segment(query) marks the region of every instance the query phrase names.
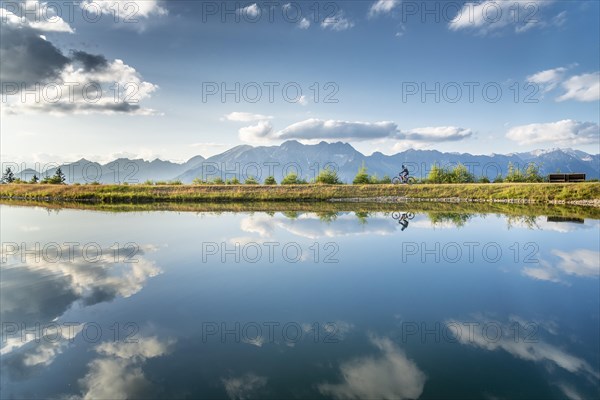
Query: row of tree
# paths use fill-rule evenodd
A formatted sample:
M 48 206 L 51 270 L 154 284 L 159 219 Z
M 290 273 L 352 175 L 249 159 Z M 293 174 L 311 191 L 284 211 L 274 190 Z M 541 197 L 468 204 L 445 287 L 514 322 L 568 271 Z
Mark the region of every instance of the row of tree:
M 490 179 L 485 176 L 477 177 L 461 164 L 451 167 L 441 167 L 434 164 L 426 179 L 419 179 L 421 183 L 490 183 Z M 509 163 L 507 176 L 498 175 L 493 182 L 543 182 L 547 179 L 539 174 L 539 168 L 533 163 L 529 164 L 522 170 Z M 39 177 L 34 174 L 30 181 L 26 182 L 16 177 L 9 166 L 2 177 L 2 183 L 23 183 L 64 184 L 66 179 L 60 167 L 56 170 L 54 175 L 45 177 L 40 181 Z M 391 178 L 386 175 L 380 179 L 375 175 L 369 175 L 366 167 L 363 163 L 352 183 L 356 185 L 375 184 L 391 184 Z M 336 171 L 330 167 L 320 171 L 316 178 L 310 182 L 320 184 L 343 184 Z M 214 184 L 219 185 L 226 184 L 237 185 L 242 183 L 235 177 L 224 181 L 220 176 L 210 180 L 194 179 L 193 184 Z M 309 183 L 295 173 L 290 173 L 281 180 L 281 185 L 300 184 L 305 184 Z M 277 185 L 276 179 L 272 175 L 263 180 L 265 185 Z M 248 177 L 243 183 L 250 185 L 260 185 L 259 181 L 253 177 Z M 182 184 L 181 181 L 159 182 L 146 181 L 145 184 Z
M 12 169 L 9 166 L 5 171 L 2 176 L 2 183 L 25 183 L 34 184 L 38 183 L 47 184 L 65 184 L 66 178 L 60 167 L 57 168 L 54 175 L 45 177 L 40 181 L 39 177 L 35 173 L 29 181 L 25 181 L 20 178 L 14 176 Z

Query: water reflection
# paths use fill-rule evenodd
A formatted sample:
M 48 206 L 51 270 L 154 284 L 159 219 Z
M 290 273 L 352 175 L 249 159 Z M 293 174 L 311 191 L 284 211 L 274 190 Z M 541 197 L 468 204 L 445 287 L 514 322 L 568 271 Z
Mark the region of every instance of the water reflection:
M 247 399 L 252 398 L 440 398 L 447 394 L 457 398 L 498 395 L 504 397 L 593 397 L 600 387 L 598 328 L 600 281 L 599 219 L 580 217 L 493 213 L 448 209 L 433 210 L 405 205 L 385 210 L 296 210 L 244 212 L 165 212 L 103 213 L 73 210 L 46 215 L 46 210 L 2 207 L 2 238 L 9 243 L 49 242 L 72 238 L 101 243 L 102 256 L 93 262 L 79 254 L 55 261 L 34 252 L 23 257 L 15 248 L 3 246 L 0 316 L 2 323 L 2 388 L 7 397 L 109 398 L 191 397 Z M 231 243 L 271 242 L 300 244 L 310 250 L 318 240 L 321 253 L 325 244 L 335 243 L 339 262 L 328 264 L 310 252 L 297 263 L 278 256 L 274 262 L 217 254 L 204 260 L 202 250 L 207 242 L 231 252 Z M 105 336 L 98 341 L 83 340 L 87 323 L 96 321 L 105 328 L 115 321 L 134 321 L 140 330 L 133 341 Z M 404 341 L 400 324 L 409 320 L 420 326 L 461 327 L 463 334 L 452 341 L 431 340 L 436 334 L 415 335 L 416 341 Z M 509 331 L 515 322 L 539 329 L 535 341 L 488 337 L 493 331 L 468 330 L 474 322 L 493 324 Z M 42 329 L 62 325 L 54 340 L 35 341 L 35 335 L 21 332 L 38 323 Z M 124 245 L 110 247 L 115 242 L 144 243 L 135 254 L 136 262 L 125 262 L 132 249 Z M 260 335 L 243 330 L 252 324 L 275 326 L 274 337 L 265 327 Z M 288 322 L 302 332 L 301 341 L 281 332 Z M 486 244 L 501 250 L 497 259 L 482 251 Z M 204 341 L 204 326 L 218 327 L 220 331 Z M 445 249 L 463 249 L 461 258 Z M 409 242 L 415 255 L 404 257 Z M 466 249 L 476 249 L 473 261 Z M 77 320 L 66 329 L 64 323 Z
M 408 359 L 404 352 L 388 338 L 370 335 L 369 341 L 379 351 L 377 355 L 358 358 L 344 363 L 340 366 L 341 383 L 322 383 L 318 385 L 319 391 L 324 395 L 338 399 L 415 399 L 421 396 L 426 380 L 426 376 L 413 360 Z

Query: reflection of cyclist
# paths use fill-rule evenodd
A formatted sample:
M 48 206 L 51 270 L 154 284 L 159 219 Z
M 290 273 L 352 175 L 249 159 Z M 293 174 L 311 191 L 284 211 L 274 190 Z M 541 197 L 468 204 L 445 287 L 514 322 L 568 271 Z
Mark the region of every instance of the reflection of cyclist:
M 403 231 L 407 228 L 409 223 L 408 219 L 404 218 L 402 218 L 398 221 L 400 225 L 402 225 L 401 231 Z
M 409 175 L 409 171 L 408 170 L 405 166 L 406 165 L 402 165 L 402 170 L 399 175 L 405 183 Z

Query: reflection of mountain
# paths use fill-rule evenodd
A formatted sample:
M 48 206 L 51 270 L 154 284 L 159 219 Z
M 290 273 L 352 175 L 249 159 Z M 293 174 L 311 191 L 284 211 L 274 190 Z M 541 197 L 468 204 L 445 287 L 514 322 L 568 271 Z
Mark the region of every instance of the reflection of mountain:
M 340 367 L 341 383 L 321 383 L 318 388 L 322 395 L 339 399 L 418 399 L 422 393 L 426 379 L 425 375 L 412 360 L 408 359 L 402 350 L 395 345 L 390 339 L 371 336 L 369 342 L 379 350 L 378 357 L 365 357 L 356 359 L 343 363 Z
M 271 217 L 266 215 L 258 215 L 244 218 L 241 223 L 241 229 L 246 232 L 259 234 L 262 237 L 272 237 L 274 233 L 275 229 L 279 228 L 298 236 L 311 239 L 324 238 L 331 238 L 343 236 L 371 234 L 380 235 L 389 235 L 396 231 L 399 225 L 391 223 L 388 218 L 380 217 L 369 218 L 366 222 L 352 214 L 342 213 L 338 214 L 336 218 L 331 218 L 324 221 L 322 216 L 314 213 L 305 213 L 303 214 L 298 214 L 293 218 L 288 218 L 282 214 Z
M 133 258 L 138 262 L 124 263 L 115 261 L 114 256 L 131 253 L 131 248 L 103 249 L 102 254 L 95 262 L 86 261 L 83 256 L 66 250 L 62 252 L 64 257 L 56 262 L 50 260 L 42 254 L 28 254 L 23 264 L 20 254 L 8 257 L 8 264 L 2 266 L 2 279 L 0 283 L 0 318 L 3 322 L 2 333 L 4 338 L 10 328 L 10 340 L 3 341 L 1 351 L 3 358 L 3 364 L 10 364 L 12 371 L 23 371 L 29 367 L 49 364 L 66 344 L 66 340 L 72 338 L 79 331 L 63 329 L 60 340 L 54 342 L 42 341 L 36 344 L 34 335 L 28 335 L 21 340 L 21 328 L 33 329 L 38 324 L 42 329 L 58 320 L 76 302 L 84 306 L 110 301 L 118 297 L 129 297 L 142 289 L 148 278 L 158 274 L 162 271 L 151 261 L 143 257 L 144 251 L 140 248 Z

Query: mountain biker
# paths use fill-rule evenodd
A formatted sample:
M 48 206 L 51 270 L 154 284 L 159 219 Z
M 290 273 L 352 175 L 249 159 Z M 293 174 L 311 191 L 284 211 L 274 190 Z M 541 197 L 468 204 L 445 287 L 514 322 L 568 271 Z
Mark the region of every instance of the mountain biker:
M 402 168 L 402 170 L 399 175 L 405 183 L 407 180 L 409 175 L 409 171 L 408 170 L 403 163 Z

